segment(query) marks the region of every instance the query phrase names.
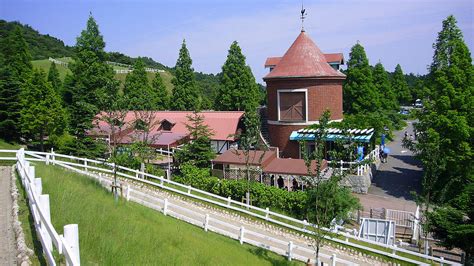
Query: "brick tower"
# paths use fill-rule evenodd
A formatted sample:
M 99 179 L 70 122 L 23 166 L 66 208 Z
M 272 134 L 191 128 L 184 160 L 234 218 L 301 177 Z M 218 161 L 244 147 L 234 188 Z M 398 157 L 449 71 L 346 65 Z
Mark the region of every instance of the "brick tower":
M 346 76 L 339 71 L 339 65 L 344 63 L 342 54 L 323 54 L 317 46 L 306 33 L 303 29 L 298 37 L 287 51 L 283 57 L 272 57 L 267 59 L 265 66 L 270 68 L 270 72 L 263 78 L 267 85 L 268 121 L 268 130 L 271 146 L 279 147 L 282 157 L 293 158 L 299 158 L 299 144 L 295 141 L 290 141 L 289 137 L 293 131 L 301 129 L 317 122 L 326 109 L 331 110 L 331 121 L 339 121 L 343 119 L 342 98 L 342 84 Z

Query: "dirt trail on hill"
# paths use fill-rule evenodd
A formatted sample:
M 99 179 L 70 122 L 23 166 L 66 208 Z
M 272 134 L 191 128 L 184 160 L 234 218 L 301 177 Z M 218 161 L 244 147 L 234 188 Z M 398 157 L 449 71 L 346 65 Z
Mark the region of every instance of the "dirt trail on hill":
M 10 191 L 11 185 L 11 167 L 10 166 L 6 167 L 0 167 L 0 265 L 16 265 L 16 259 L 15 238 L 13 228 L 12 205 L 12 199 Z

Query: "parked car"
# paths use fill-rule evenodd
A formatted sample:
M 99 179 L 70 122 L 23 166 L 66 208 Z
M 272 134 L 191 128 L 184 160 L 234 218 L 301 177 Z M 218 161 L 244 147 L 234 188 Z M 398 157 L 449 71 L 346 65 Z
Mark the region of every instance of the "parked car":
M 417 99 L 414 104 L 414 107 L 417 108 L 422 108 L 423 106 L 421 99 Z
M 403 115 L 409 115 L 409 110 L 405 108 L 402 108 L 399 113 Z

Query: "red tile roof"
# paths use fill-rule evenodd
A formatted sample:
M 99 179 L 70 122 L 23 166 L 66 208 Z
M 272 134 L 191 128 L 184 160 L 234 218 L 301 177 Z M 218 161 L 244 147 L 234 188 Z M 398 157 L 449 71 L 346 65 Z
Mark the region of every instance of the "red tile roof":
M 166 148 L 167 146 L 174 147 L 178 145 L 189 136 L 185 134 L 176 133 L 168 131 L 154 131 L 149 134 L 148 139 L 148 143 L 153 147 L 159 147 Z M 119 144 L 130 144 L 136 141 L 142 140 L 145 132 L 136 130 L 127 134 L 123 137 L 118 139 Z
M 326 60 L 326 62 L 331 63 L 336 62 L 340 64 L 344 64 L 344 58 L 342 53 L 332 53 L 330 54 L 324 54 L 324 56 Z M 274 67 L 279 63 L 282 58 L 283 57 L 268 57 L 265 62 L 265 67 Z
M 297 175 L 300 176 L 307 176 L 308 174 L 307 168 L 303 159 L 296 159 L 278 158 L 273 159 L 268 165 L 263 168 L 264 172 L 272 174 Z M 312 161 L 311 168 L 313 172 L 316 166 L 316 161 Z M 322 169 L 326 168 L 327 162 L 323 160 Z
M 199 114 L 204 115 L 204 123 L 209 126 L 214 135 L 210 137 L 213 140 L 235 140 L 235 134 L 237 133 L 239 122 L 244 115 L 243 111 L 204 111 Z M 171 128 L 171 132 L 184 135 L 188 135 L 189 133 L 185 125 L 189 123 L 187 116 L 194 114 L 190 111 L 152 111 L 154 122 L 159 123 L 165 119 L 175 125 Z M 96 116 L 94 124 L 94 128 L 90 130 L 89 135 L 108 135 L 110 130 L 110 126 L 99 118 L 101 114 Z M 127 114 L 125 119 L 126 127 L 130 127 L 132 123 L 136 120 L 135 112 L 129 111 Z M 158 125 L 151 131 L 156 132 L 161 130 Z
M 306 33 L 303 30 L 272 71 L 265 76 L 264 79 L 300 77 L 331 78 L 345 79 L 345 75 L 334 69 L 327 63 L 326 58 L 321 51 Z
M 229 149 L 224 153 L 220 155 L 211 162 L 221 164 L 246 165 L 246 158 L 244 154 L 244 151 L 240 150 L 233 149 Z M 264 151 L 258 150 L 249 151 L 249 164 L 253 166 L 259 166 L 264 167 L 277 157 L 275 150 Z
M 342 53 L 332 53 L 330 54 L 324 54 L 325 57 L 327 62 L 329 63 L 336 62 L 340 64 L 343 64 L 344 62 L 344 58 Z

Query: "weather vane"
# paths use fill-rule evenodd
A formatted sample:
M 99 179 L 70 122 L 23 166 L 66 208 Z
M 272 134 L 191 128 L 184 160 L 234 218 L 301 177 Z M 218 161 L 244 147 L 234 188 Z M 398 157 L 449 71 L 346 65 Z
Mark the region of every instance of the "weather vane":
M 300 18 L 302 22 L 302 27 L 301 27 L 302 29 L 300 30 L 304 31 L 304 19 L 305 19 L 307 15 L 306 10 L 305 10 L 303 5 L 303 1 L 302 0 L 301 16 Z

